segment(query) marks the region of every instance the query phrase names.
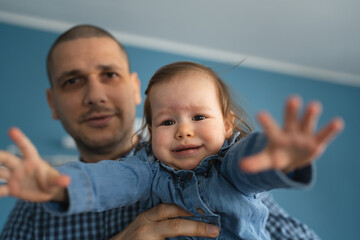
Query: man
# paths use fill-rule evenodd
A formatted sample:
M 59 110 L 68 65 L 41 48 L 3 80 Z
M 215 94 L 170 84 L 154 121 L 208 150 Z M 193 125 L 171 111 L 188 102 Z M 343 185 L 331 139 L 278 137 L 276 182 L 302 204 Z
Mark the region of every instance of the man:
M 107 32 L 97 27 L 83 25 L 74 27 L 61 35 L 55 42 L 49 52 L 47 60 L 47 69 L 51 87 L 47 92 L 47 98 L 54 119 L 60 120 L 66 131 L 74 138 L 81 157 L 81 161 L 91 163 L 106 159 L 117 159 L 134 153 L 143 140 L 134 134 L 134 122 L 136 105 L 141 102 L 140 85 L 137 75 L 130 72 L 128 58 L 123 46 Z M 66 217 L 53 216 L 44 211 L 38 204 L 19 201 L 10 215 L 1 235 L 0 239 L 132 239 L 163 239 L 168 237 L 183 236 L 216 237 L 218 233 L 217 227 L 200 222 L 196 222 L 179 218 L 186 215 L 185 211 L 174 205 L 168 204 L 162 204 L 140 214 L 138 210 L 138 203 L 128 207 L 114 209 L 99 213 L 87 213 L 74 215 Z M 263 196 L 263 202 L 269 207 L 270 213 L 267 227 L 273 239 L 316 239 L 315 234 L 305 226 L 290 217 L 274 203 L 270 196 Z

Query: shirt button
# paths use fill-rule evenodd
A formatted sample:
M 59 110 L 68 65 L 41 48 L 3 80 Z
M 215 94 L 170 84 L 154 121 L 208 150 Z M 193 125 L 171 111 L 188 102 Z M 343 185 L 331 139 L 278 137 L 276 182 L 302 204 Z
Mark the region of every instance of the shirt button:
M 208 165 L 211 166 L 213 165 L 214 161 L 215 160 L 209 160 Z
M 197 212 L 201 214 L 204 214 L 205 213 L 204 210 L 200 209 L 202 208 L 197 207 Z
M 180 178 L 182 177 L 178 177 L 179 180 L 182 185 L 184 185 L 184 181 Z
M 192 179 L 192 174 L 190 173 L 189 172 L 187 176 L 189 181 L 190 180 Z

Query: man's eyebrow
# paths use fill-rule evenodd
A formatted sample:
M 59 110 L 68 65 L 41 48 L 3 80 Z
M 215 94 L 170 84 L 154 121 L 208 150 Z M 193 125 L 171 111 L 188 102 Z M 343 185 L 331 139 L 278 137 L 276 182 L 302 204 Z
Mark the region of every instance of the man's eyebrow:
M 72 76 L 77 76 L 83 74 L 83 73 L 81 70 L 77 69 L 70 69 L 72 70 L 64 71 L 57 79 L 56 77 L 56 82 L 59 83 L 65 78 Z M 103 64 L 96 66 L 97 69 L 103 71 L 114 71 L 114 70 L 118 71 L 122 71 L 123 68 L 122 68 L 118 66 L 113 64 L 107 65 L 101 65 Z
M 106 71 L 111 70 L 115 70 L 120 71 L 124 69 L 119 66 L 112 64 L 109 65 L 98 65 L 96 68 L 100 70 L 104 70 Z

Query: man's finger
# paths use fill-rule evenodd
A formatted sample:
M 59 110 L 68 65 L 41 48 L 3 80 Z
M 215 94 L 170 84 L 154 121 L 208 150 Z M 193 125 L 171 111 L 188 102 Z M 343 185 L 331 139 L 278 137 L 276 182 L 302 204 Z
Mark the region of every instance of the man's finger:
M 169 219 L 169 218 L 184 217 L 191 216 L 192 214 L 184 210 L 178 206 L 174 204 L 158 204 L 158 205 L 142 213 L 142 215 L 150 221 L 154 222 Z
M 149 221 L 153 223 L 152 231 L 154 235 L 159 236 L 159 239 L 162 239 L 170 237 L 183 236 L 213 237 L 215 237 L 219 234 L 219 230 L 216 226 L 200 222 L 184 219 L 178 217 L 187 217 L 193 215 L 174 204 L 160 204 L 145 212 L 141 214 Z
M 184 219 L 178 218 L 170 219 L 163 221 L 159 224 L 156 225 L 155 232 L 157 229 L 161 232 L 161 236 L 159 236 L 161 239 L 166 238 L 182 236 L 207 237 L 214 237 L 218 236 L 219 232 L 218 227 L 202 222 L 195 221 Z
M 24 158 L 28 158 L 32 159 L 33 157 L 38 155 L 37 151 L 35 147 L 32 143 L 21 130 L 15 127 L 11 127 L 9 131 L 9 136 L 18 147 L 20 150 Z

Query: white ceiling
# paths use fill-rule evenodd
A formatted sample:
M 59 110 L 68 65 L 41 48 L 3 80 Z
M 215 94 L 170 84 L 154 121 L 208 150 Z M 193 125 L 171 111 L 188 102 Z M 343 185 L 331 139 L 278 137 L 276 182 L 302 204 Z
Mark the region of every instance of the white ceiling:
M 109 30 L 124 43 L 214 60 L 237 63 L 247 56 L 244 66 L 270 70 L 318 79 L 332 81 L 360 87 L 360 1 L 356 0 L 218 0 L 72 0 L 0 0 L 0 21 L 35 28 L 61 32 L 75 24 L 84 23 L 96 24 Z

